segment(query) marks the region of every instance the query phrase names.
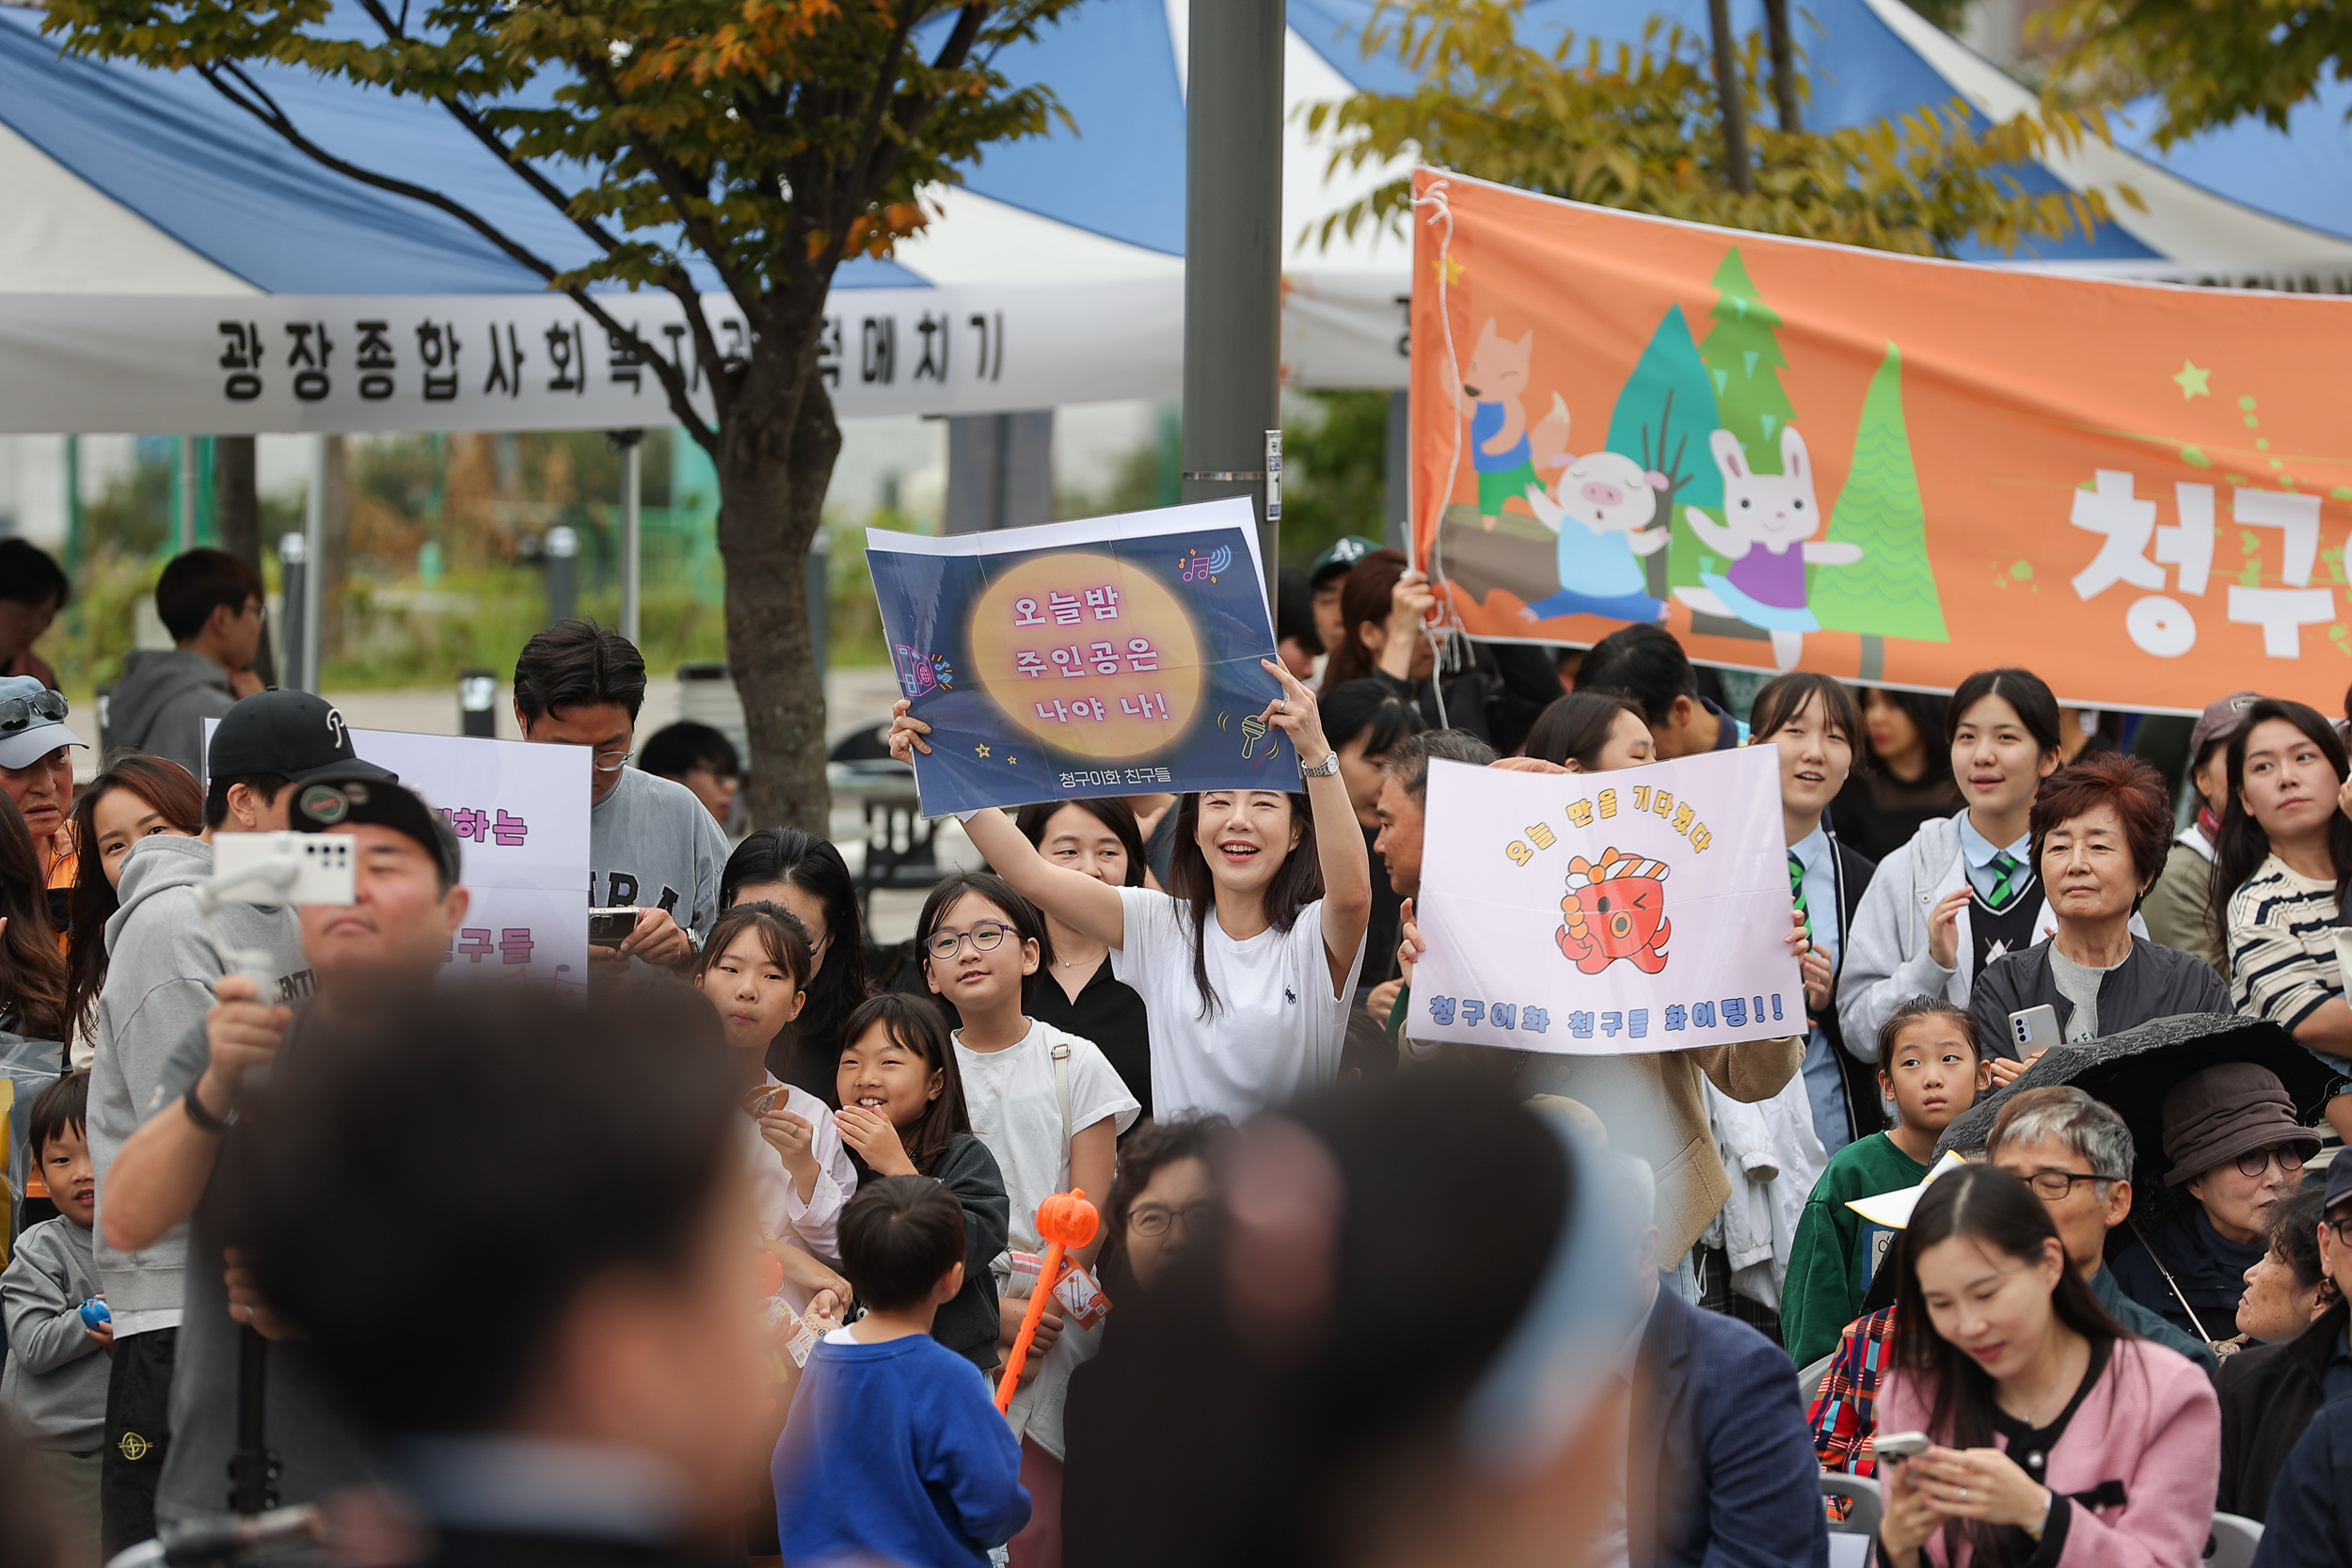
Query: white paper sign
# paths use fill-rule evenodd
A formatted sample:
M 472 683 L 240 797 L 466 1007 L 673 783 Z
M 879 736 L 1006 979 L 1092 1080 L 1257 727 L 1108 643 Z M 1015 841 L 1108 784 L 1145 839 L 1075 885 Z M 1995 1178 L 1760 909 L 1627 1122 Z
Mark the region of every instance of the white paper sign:
M 589 752 L 583 747 L 358 729 L 349 732 L 354 752 L 365 761 L 391 771 L 450 822 L 461 844 L 461 879 L 469 895 L 469 909 L 450 951 L 450 972 L 476 978 L 543 982 L 576 994 L 586 990 L 589 888 Z M 207 720 L 203 730 L 207 753 L 218 721 Z
M 1414 1038 L 1577 1054 L 1615 1054 L 1704 1047 L 1799 1034 L 1807 1028 L 1799 969 L 1786 943 L 1791 906 L 1776 750 L 1759 746 L 1598 774 L 1538 775 L 1435 761 L 1429 768 L 1422 894 L 1415 906 L 1426 953 L 1414 976 L 1406 1031 Z

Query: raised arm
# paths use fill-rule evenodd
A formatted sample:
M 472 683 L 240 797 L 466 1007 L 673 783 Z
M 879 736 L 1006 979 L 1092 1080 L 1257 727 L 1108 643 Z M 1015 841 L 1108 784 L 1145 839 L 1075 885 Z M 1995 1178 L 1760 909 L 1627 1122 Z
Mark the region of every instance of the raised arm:
M 1335 772 L 1304 780 L 1315 829 L 1325 891 L 1321 916 L 1324 939 L 1335 998 L 1347 982 L 1366 932 L 1372 902 L 1369 865 L 1360 828 L 1342 776 Z M 1262 659 L 1262 665 L 1280 682 L 1284 694 L 1270 705 L 1262 719 L 1269 727 L 1280 729 L 1289 736 L 1304 768 L 1319 768 L 1334 752 L 1324 735 L 1315 696 L 1278 661 Z
M 993 808 L 973 814 L 963 824 L 966 833 L 994 871 L 1034 905 L 1112 948 L 1123 947 L 1123 910 L 1117 890 L 1087 875 L 1049 863 L 1007 816 Z M 930 752 L 926 736 L 931 726 L 911 716 L 911 704 L 903 698 L 895 703 L 888 742 L 892 756 L 911 764 L 914 752 Z

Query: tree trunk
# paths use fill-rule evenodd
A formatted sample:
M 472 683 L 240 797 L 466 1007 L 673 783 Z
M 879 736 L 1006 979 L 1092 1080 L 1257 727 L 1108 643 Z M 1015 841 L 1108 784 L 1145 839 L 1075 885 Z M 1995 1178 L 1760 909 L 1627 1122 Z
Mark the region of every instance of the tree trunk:
M 1795 134 L 1802 130 L 1801 114 L 1792 39 L 1788 19 L 1788 0 L 1763 0 L 1772 72 L 1772 83 L 1780 128 L 1785 133 Z
M 250 436 L 224 436 L 214 438 L 215 505 L 220 547 L 262 572 L 264 554 L 256 477 L 256 438 Z M 272 628 L 265 625 L 253 670 L 265 685 L 277 684 L 272 647 Z
M 1727 178 L 1734 190 L 1741 196 L 1753 195 L 1754 184 L 1749 154 L 1743 87 L 1728 12 L 1728 0 L 1709 0 L 1714 71 L 1721 106 Z
M 748 786 L 751 820 L 756 827 L 793 826 L 824 836 L 829 831 L 830 795 L 826 774 L 826 705 L 806 609 L 809 551 L 821 523 L 824 497 L 842 441 L 829 398 L 815 373 L 814 331 L 821 320 L 812 321 L 805 354 L 773 342 L 754 365 L 722 431 L 715 461 L 721 494 L 717 532 L 726 574 L 725 616 L 729 666 L 744 708 L 750 748 Z

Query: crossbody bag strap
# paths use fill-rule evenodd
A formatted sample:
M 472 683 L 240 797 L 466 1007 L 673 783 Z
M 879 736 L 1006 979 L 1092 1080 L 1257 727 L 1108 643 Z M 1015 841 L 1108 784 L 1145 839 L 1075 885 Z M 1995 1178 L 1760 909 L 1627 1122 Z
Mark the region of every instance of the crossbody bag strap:
M 1069 1072 L 1070 1045 L 1068 1039 L 1057 1038 L 1051 1050 L 1065 1149 L 1069 1147 L 1073 1134 L 1072 1104 Z
M 2189 1304 L 2172 1274 L 2134 1215 L 2128 1221 L 2149 1257 L 2155 1264 L 2174 1296 L 2189 1318 L 2198 1337 L 2219 1354 L 2218 1346 L 2203 1327 L 2195 1310 Z

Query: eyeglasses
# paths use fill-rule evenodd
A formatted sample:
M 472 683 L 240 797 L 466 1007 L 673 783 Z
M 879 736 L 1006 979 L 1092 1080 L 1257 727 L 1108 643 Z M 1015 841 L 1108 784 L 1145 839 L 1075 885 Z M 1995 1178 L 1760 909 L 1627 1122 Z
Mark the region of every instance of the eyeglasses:
M 629 754 L 626 750 L 595 752 L 593 756 L 593 766 L 595 770 L 601 773 L 617 773 L 627 766 Z
M 2293 1175 L 2300 1172 L 2304 1164 L 2303 1157 L 2294 1145 L 2286 1145 L 2272 1149 L 2249 1151 L 2238 1157 L 2234 1164 L 2241 1174 L 2249 1178 L 2259 1178 L 2266 1172 L 2274 1158 L 2282 1173 Z
M 2096 1182 L 2114 1180 L 2091 1174 L 2076 1173 L 2048 1168 L 2034 1172 L 2026 1179 L 2037 1196 L 2049 1202 L 2062 1202 L 2069 1195 L 2076 1182 Z
M 2352 1247 L 2352 1213 L 2331 1218 L 2323 1218 L 2321 1224 L 2333 1231 L 2340 1245 Z
M 1210 1223 L 1216 1210 L 1216 1204 L 1203 1201 L 1179 1210 L 1169 1210 L 1157 1207 L 1138 1207 L 1131 1211 L 1128 1219 L 1129 1229 L 1136 1236 L 1152 1238 L 1165 1234 L 1172 1225 L 1180 1225 L 1189 1233 L 1197 1234 Z
M 943 961 L 955 958 L 967 937 L 977 952 L 986 953 L 995 950 L 1011 932 L 1009 928 L 997 922 L 982 921 L 966 932 L 936 930 L 926 943 L 926 951 L 932 958 Z
M 17 698 L 0 701 L 0 733 L 14 733 L 31 726 L 37 721 L 60 722 L 68 716 L 68 703 L 64 695 L 54 690 L 44 690 L 29 698 Z

